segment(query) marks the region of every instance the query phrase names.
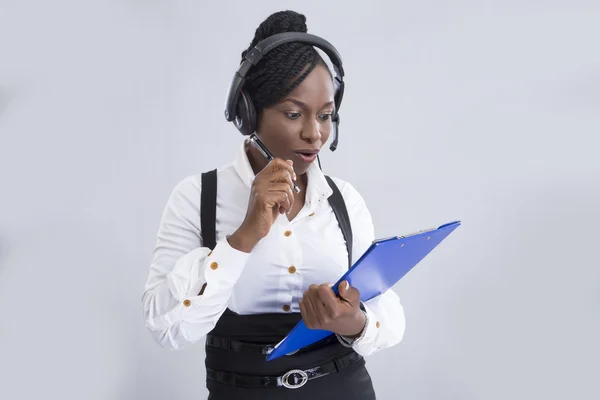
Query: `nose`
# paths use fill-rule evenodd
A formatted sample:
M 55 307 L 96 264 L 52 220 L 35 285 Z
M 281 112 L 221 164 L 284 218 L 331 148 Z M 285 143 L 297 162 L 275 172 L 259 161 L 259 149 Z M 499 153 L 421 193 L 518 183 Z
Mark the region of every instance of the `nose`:
M 304 124 L 301 135 L 302 139 L 311 143 L 313 143 L 321 139 L 320 126 L 317 120 L 310 119 Z

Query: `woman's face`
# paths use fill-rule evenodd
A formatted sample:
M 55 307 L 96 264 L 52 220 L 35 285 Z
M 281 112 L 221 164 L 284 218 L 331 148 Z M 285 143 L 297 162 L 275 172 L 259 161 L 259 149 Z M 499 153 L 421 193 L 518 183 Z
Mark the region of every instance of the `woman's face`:
M 316 159 L 318 153 L 327 141 L 332 128 L 331 115 L 334 110 L 334 88 L 331 75 L 327 68 L 319 63 L 302 83 L 277 104 L 264 109 L 262 114 L 258 121 L 257 134 L 262 141 L 275 157 L 285 160 L 292 160 L 297 175 L 303 175 Z

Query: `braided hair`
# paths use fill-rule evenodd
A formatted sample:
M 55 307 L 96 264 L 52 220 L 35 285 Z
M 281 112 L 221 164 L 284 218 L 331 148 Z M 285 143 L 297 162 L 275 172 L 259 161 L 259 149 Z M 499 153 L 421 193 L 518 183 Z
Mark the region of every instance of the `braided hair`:
M 322 58 L 312 45 L 291 42 L 280 46 L 268 53 L 249 71 L 244 87 L 245 91 L 253 101 L 258 117 L 263 109 L 275 104 L 285 97 L 305 79 L 316 66 L 320 64 L 327 66 Z M 247 53 L 259 42 L 275 34 L 285 32 L 307 32 L 306 17 L 299 13 L 288 10 L 274 13 L 262 22 L 256 30 L 254 38 L 248 48 L 241 53 L 242 62 Z

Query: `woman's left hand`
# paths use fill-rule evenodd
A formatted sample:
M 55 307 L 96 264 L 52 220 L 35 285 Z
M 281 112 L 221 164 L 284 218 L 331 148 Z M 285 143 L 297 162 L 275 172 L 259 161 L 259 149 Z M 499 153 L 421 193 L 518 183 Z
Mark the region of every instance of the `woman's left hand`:
M 339 297 L 335 295 L 330 284 L 324 284 L 318 285 L 314 284 L 310 286 L 299 303 L 302 317 L 306 325 L 310 329 L 316 329 L 327 330 L 341 335 L 350 338 L 357 336 L 362 332 L 365 324 L 365 316 L 360 307 L 360 294 L 358 290 L 350 286 L 347 281 L 342 281 L 338 287 Z

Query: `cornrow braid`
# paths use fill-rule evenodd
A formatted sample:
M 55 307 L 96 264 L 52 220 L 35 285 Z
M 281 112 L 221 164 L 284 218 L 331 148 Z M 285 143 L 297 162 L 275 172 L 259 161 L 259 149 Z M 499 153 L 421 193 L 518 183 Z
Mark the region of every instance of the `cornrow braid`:
M 280 46 L 265 55 L 255 66 L 251 68 L 247 77 L 244 89 L 251 98 L 259 116 L 264 108 L 277 103 L 299 85 L 318 64 L 327 65 L 312 45 L 291 42 Z M 243 60 L 247 53 L 259 42 L 275 34 L 285 32 L 307 32 L 306 19 L 304 15 L 289 10 L 274 13 L 260 24 L 250 45 L 241 55 Z

